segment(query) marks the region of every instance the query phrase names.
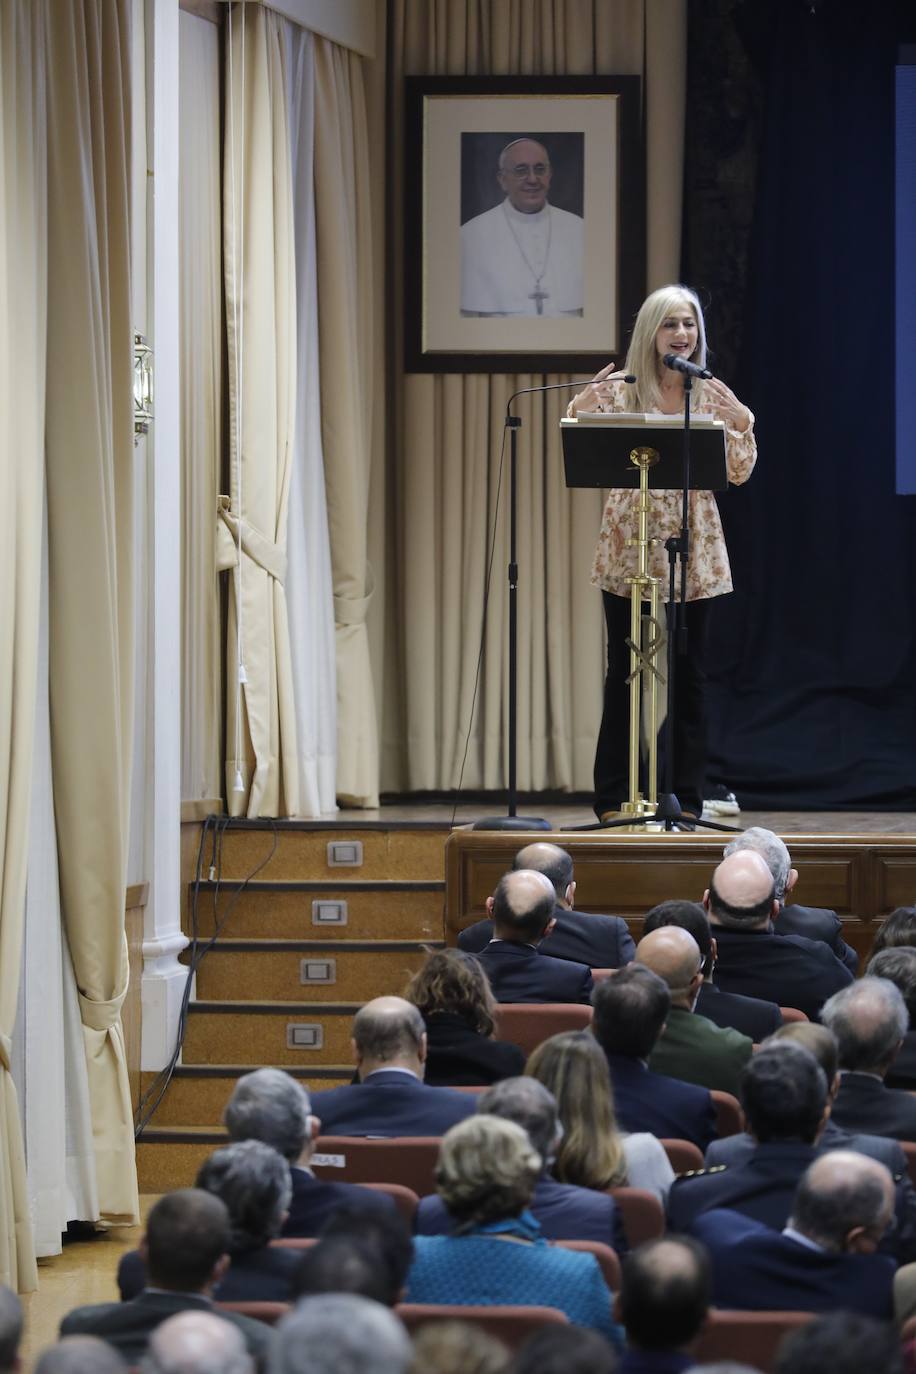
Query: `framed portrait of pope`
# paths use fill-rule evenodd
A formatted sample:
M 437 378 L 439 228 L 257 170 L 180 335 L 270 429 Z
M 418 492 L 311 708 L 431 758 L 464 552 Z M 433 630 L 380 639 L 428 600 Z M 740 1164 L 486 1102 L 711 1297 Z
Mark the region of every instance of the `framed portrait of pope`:
M 557 371 L 596 368 L 622 349 L 625 329 L 645 293 L 645 213 L 644 158 L 639 135 L 640 78 L 606 76 L 561 78 L 407 78 L 405 170 L 405 365 L 407 372 Z

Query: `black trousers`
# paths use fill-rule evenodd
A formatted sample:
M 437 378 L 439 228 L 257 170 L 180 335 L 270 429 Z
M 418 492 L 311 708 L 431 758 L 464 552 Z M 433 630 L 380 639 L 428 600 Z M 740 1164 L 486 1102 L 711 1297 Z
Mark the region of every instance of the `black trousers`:
M 675 659 L 674 790 L 683 809 L 699 815 L 702 809 L 707 736 L 705 695 L 709 600 L 696 600 L 686 603 L 688 653 Z M 629 690 L 630 652 L 625 643 L 630 631 L 630 599 L 602 591 L 609 647 L 602 720 L 597 743 L 594 771 L 595 811 L 599 818 L 604 812 L 617 809 L 628 796 L 629 724 Z M 662 731 L 658 785 L 659 794 L 664 791 L 665 769 L 664 752 L 668 737 L 667 721 Z

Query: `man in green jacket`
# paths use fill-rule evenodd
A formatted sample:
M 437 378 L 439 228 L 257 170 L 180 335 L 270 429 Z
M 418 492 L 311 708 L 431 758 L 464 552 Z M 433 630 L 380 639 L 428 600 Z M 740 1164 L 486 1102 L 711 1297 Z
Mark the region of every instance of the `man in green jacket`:
M 667 926 L 658 929 L 643 937 L 637 946 L 635 959 L 661 977 L 670 990 L 672 1003 L 665 1027 L 649 1059 L 650 1070 L 711 1089 L 723 1090 L 737 1096 L 742 1071 L 754 1050 L 751 1039 L 735 1030 L 718 1026 L 693 1010 L 704 978 L 702 972 L 703 957 L 692 935 L 681 927 Z

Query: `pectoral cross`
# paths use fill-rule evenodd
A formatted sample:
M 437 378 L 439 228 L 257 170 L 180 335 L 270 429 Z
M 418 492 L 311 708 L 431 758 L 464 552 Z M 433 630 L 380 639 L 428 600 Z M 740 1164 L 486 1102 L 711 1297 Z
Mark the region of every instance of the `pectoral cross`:
M 543 301 L 549 297 L 549 293 L 541 288 L 539 281 L 534 291 L 529 294 L 529 298 L 535 301 L 536 305 L 536 312 L 539 316 L 543 315 Z

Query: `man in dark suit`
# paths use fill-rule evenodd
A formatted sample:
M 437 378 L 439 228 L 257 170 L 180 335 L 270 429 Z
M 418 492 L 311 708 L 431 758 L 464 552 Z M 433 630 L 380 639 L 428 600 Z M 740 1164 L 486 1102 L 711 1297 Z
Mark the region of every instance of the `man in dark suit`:
M 231 1141 L 258 1140 L 270 1145 L 289 1162 L 292 1187 L 292 1196 L 281 1234 L 285 1237 L 313 1237 L 319 1234 L 329 1216 L 340 1206 L 369 1203 L 389 1212 L 394 1208 L 393 1200 L 354 1184 L 319 1180 L 311 1170 L 311 1161 L 315 1141 L 322 1124 L 312 1113 L 309 1095 L 304 1086 L 286 1072 L 273 1068 L 262 1068 L 241 1077 L 224 1110 L 224 1121 Z
M 149 1274 L 149 1286 L 131 1301 L 99 1304 L 74 1309 L 61 1321 L 60 1336 L 85 1334 L 98 1336 L 117 1348 L 129 1365 L 137 1365 L 144 1354 L 149 1336 L 168 1317 L 186 1310 L 213 1311 L 211 1292 L 229 1267 L 229 1214 L 221 1199 L 198 1189 L 184 1189 L 166 1195 L 153 1206 L 147 1221 L 147 1229 L 139 1247 Z M 218 1313 L 240 1329 L 250 1354 L 258 1361 L 265 1356 L 270 1342 L 271 1330 L 262 1323 L 231 1313 Z
M 634 955 L 634 942 L 625 921 L 619 917 L 586 913 L 574 910 L 576 886 L 572 859 L 568 852 L 553 844 L 537 842 L 519 850 L 513 862 L 513 870 L 532 870 L 542 873 L 551 883 L 555 891 L 554 928 L 539 947 L 542 954 L 587 965 L 591 968 L 618 968 L 631 961 Z M 458 939 L 459 949 L 478 954 L 493 937 L 493 922 L 490 916 L 461 930 Z M 492 902 L 492 897 L 486 904 L 489 912 Z
M 895 1227 L 881 1246 L 902 1265 L 916 1261 L 916 1193 L 910 1180 L 906 1158 L 899 1143 L 885 1137 L 844 1131 L 827 1115 L 808 1152 L 803 1140 L 806 1119 L 809 1124 L 817 1108 L 809 1111 L 800 1094 L 800 1072 L 791 1062 L 784 1063 L 782 1075 L 772 1070 L 764 1080 L 758 1059 L 787 1044 L 799 1045 L 813 1055 L 824 1075 L 827 1086 L 827 1109 L 831 1107 L 840 1086 L 836 1037 L 825 1026 L 806 1022 L 788 1024 L 763 1046 L 746 1076 L 742 1100 L 752 1130 L 712 1142 L 706 1153 L 706 1174 L 697 1176 L 697 1192 L 685 1188 L 676 1200 L 677 1206 L 731 1207 L 779 1229 L 785 1224 L 795 1185 L 814 1155 L 834 1150 L 852 1150 L 877 1160 L 888 1169 L 895 1183 Z M 704 1178 L 711 1180 L 704 1190 L 699 1186 Z
M 649 1070 L 648 1060 L 664 1027 L 671 1003 L 670 993 L 662 978 L 634 962 L 597 986 L 593 996 L 593 1031 L 608 1060 L 619 1124 L 629 1132 L 645 1131 L 657 1136 L 691 1141 L 704 1151 L 716 1134 L 716 1116 L 709 1090 Z
M 779 910 L 772 874 L 760 855 L 749 848 L 730 855 L 716 869 L 703 900 L 718 947 L 718 983 L 724 990 L 758 997 L 802 1010 L 812 1021 L 817 1019 L 823 1003 L 835 992 L 851 983 L 854 976 L 824 943 L 794 935 L 776 935 L 770 927 Z
M 895 1262 L 889 1255 L 875 1253 L 893 1214 L 893 1183 L 886 1169 L 873 1159 L 840 1150 L 819 1157 L 804 1174 L 796 1192 L 788 1225 L 782 1233 L 733 1211 L 713 1210 L 695 1217 L 689 1231 L 707 1246 L 713 1267 L 713 1301 L 719 1307 L 760 1310 L 825 1311 L 840 1307 L 886 1320 L 892 1317 Z
M 502 1003 L 589 1003 L 592 987 L 592 974 L 587 965 L 554 958 L 540 952 L 540 942 L 554 927 L 555 892 L 547 878 L 533 870 L 517 870 L 502 876 L 488 905 L 494 921 L 494 935 L 489 944 L 476 956 L 488 977 L 495 999 Z
M 723 857 L 748 849 L 760 854 L 770 871 L 774 881 L 775 895 L 780 910 L 772 922 L 776 934 L 798 935 L 825 943 L 839 960 L 855 975 L 858 967 L 858 953 L 842 939 L 842 922 L 833 910 L 801 906 L 793 902 L 787 907 L 786 899 L 798 880 L 798 871 L 792 867 L 790 854 L 783 840 L 773 832 L 762 827 L 749 827 L 725 846 Z
M 752 1039 L 730 1028 L 721 1028 L 696 1011 L 697 998 L 703 981 L 703 958 L 698 945 L 688 931 L 671 925 L 643 936 L 637 947 L 637 961 L 657 974 L 667 985 L 672 998 L 665 1027 L 650 1056 L 649 1069 L 698 1085 L 738 1095 L 742 1071 L 753 1053 Z
M 524 1129 L 543 1162 L 543 1171 L 529 1206 L 547 1239 L 595 1240 L 610 1245 L 620 1253 L 627 1248 L 621 1220 L 614 1200 L 604 1192 L 558 1182 L 550 1176 L 550 1168 L 562 1135 L 555 1098 L 544 1085 L 531 1077 L 517 1077 L 500 1081 L 478 1097 L 476 1106 L 479 1112 L 513 1121 Z M 453 1220 L 437 1194 L 421 1198 L 417 1216 L 417 1232 L 422 1235 L 445 1234 L 453 1230 Z
M 841 1083 L 833 1109 L 833 1116 L 837 1124 L 849 1131 L 881 1135 L 904 1141 L 916 1141 L 916 1097 L 905 1091 L 888 1088 L 884 1080 L 902 1043 L 908 1027 L 907 1009 L 899 989 L 886 979 L 868 975 L 830 999 L 822 1008 L 822 1022 L 835 1034 L 838 1044 Z
M 699 1213 L 725 1207 L 778 1230 L 787 1223 L 798 1181 L 816 1157 L 816 1144 L 829 1114 L 827 1078 L 811 1053 L 798 1043 L 773 1041 L 759 1050 L 745 1071 L 741 1088 L 741 1099 L 754 1147 L 749 1157 L 727 1166 L 719 1165 L 682 1176 L 673 1184 L 668 1201 L 668 1228 L 683 1231 Z
M 423 1068 L 426 1056 L 426 1031 L 419 1009 L 400 997 L 381 997 L 368 1002 L 354 1017 L 352 1042 L 360 1082 L 313 1094 L 312 1105 L 325 1134 L 361 1136 L 438 1136 L 475 1111 L 474 1097 L 446 1087 L 426 1086 L 423 1081 Z
M 706 1323 L 711 1293 L 710 1261 L 700 1245 L 687 1237 L 667 1237 L 646 1242 L 626 1258 L 622 1267 L 621 1288 L 615 1304 L 615 1315 L 626 1329 L 627 1347 L 621 1357 L 618 1374 L 680 1374 L 696 1365 L 689 1348 Z
M 851 1150 L 868 1155 L 887 1167 L 898 1186 L 898 1194 L 902 1188 L 907 1198 L 906 1213 L 914 1218 L 908 1228 L 916 1238 L 916 1192 L 909 1180 L 905 1155 L 898 1141 L 876 1135 L 850 1132 L 841 1127 L 829 1116 L 817 1141 L 818 1153 L 839 1149 Z M 812 1053 L 823 1071 L 828 1085 L 828 1100 L 831 1110 L 840 1086 L 837 1040 L 832 1032 L 822 1025 L 809 1022 L 791 1022 L 783 1027 L 765 1044 L 769 1046 L 789 1042 L 799 1043 Z M 713 1141 L 706 1153 L 706 1165 L 738 1165 L 749 1159 L 757 1148 L 757 1142 L 751 1134 L 744 1132 Z M 900 1217 L 901 1209 L 898 1198 L 898 1232 L 901 1225 Z
M 908 1015 L 908 1027 L 901 1045 L 884 1080 L 888 1088 L 916 1091 L 916 948 L 910 946 L 886 947 L 871 958 L 866 970 L 869 975 L 888 979 L 897 987 L 904 999 Z
M 732 1028 L 759 1044 L 782 1026 L 782 1016 L 776 1003 L 723 991 L 714 981 L 717 952 L 716 942 L 711 933 L 706 912 L 701 904 L 680 900 L 668 900 L 653 907 L 646 915 L 643 926 L 644 935 L 666 926 L 678 926 L 692 935 L 703 957 L 702 972 L 704 976 L 695 1010 L 718 1026 Z

